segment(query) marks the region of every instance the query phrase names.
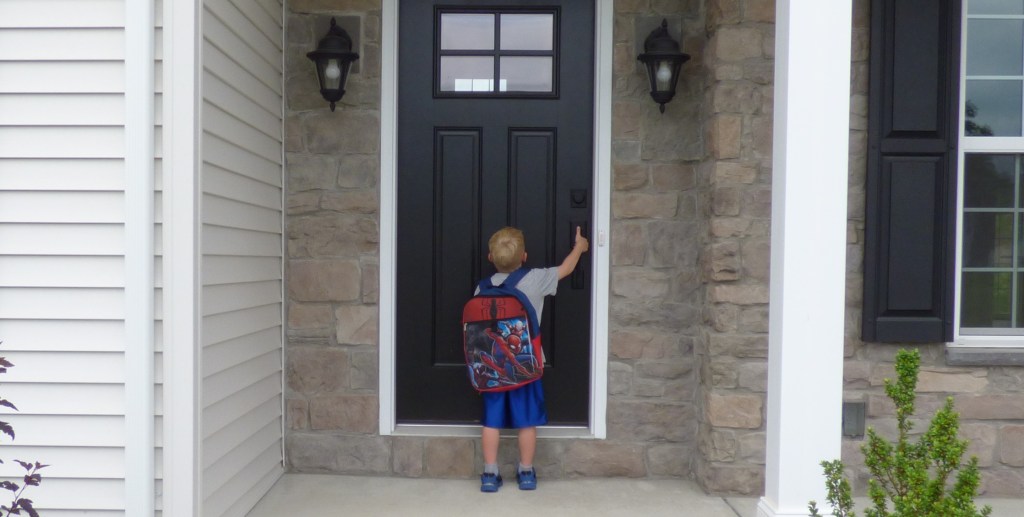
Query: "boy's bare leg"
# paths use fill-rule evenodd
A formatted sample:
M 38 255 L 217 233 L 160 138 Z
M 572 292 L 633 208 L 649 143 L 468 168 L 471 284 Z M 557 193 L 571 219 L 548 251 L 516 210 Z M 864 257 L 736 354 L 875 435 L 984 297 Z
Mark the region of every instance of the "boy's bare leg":
M 485 464 L 497 464 L 497 460 L 500 435 L 500 429 L 488 427 L 482 427 L 482 451 Z
M 537 427 L 520 428 L 518 435 L 518 439 L 520 455 L 520 464 L 532 467 L 536 449 Z

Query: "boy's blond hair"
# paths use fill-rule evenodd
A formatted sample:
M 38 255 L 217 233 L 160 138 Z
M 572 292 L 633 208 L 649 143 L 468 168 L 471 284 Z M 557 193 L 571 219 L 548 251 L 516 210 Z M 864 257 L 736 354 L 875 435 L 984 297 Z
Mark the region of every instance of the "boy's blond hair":
M 491 261 L 493 262 L 497 270 L 502 273 L 509 273 L 519 268 L 522 264 L 525 247 L 524 235 L 522 231 L 513 227 L 504 227 L 493 234 L 488 242 Z

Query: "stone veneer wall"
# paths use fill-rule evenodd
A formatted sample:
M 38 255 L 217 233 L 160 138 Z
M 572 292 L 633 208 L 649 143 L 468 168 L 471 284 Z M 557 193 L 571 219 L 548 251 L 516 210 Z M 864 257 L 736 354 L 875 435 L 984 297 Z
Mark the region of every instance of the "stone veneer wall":
M 481 462 L 478 438 L 379 437 L 378 430 L 377 319 L 378 315 L 380 18 L 380 0 L 290 0 L 288 17 L 286 157 L 288 174 L 288 239 L 287 458 L 290 471 L 465 478 L 475 475 Z M 608 440 L 540 439 L 536 463 L 541 477 L 616 476 L 691 476 L 698 424 L 694 401 L 697 385 L 693 348 L 700 335 L 703 307 L 699 258 L 706 235 L 706 197 L 698 186 L 697 169 L 705 153 L 702 130 L 704 18 L 701 0 L 621 0 L 615 1 L 613 121 L 613 205 L 608 427 Z M 305 56 L 325 30 L 331 14 L 361 17 L 360 72 L 350 78 L 347 93 L 334 114 L 319 96 L 312 67 Z M 665 17 L 684 34 L 684 50 L 695 57 L 686 65 L 677 96 L 662 116 L 648 95 L 646 80 L 636 61 L 637 45 Z M 501 459 L 507 470 L 516 458 L 514 443 L 503 443 Z
M 1024 422 L 1024 367 L 952 367 L 946 365 L 943 343 L 915 346 L 921 352 L 922 361 L 918 387 L 916 433 L 923 432 L 935 411 L 941 407 L 947 396 L 953 396 L 961 419 L 961 436 L 972 441 L 967 455 L 977 455 L 982 471 L 981 492 L 987 495 L 1020 497 L 1024 492 Z M 886 437 L 896 437 L 894 407 L 884 394 L 883 379 L 895 377 L 893 362 L 898 345 L 861 342 L 860 338 L 862 291 L 863 287 L 864 185 L 866 175 L 869 33 L 869 0 L 854 0 L 853 57 L 851 96 L 851 146 L 847 272 L 847 312 L 844 378 L 844 400 L 866 402 L 867 423 Z M 852 481 L 857 491 L 866 492 L 867 474 L 860 449 L 863 439 L 846 438 L 843 442 L 843 458 L 853 472 Z
M 711 493 L 762 494 L 764 479 L 765 443 L 764 411 L 767 375 L 768 288 L 769 270 L 774 32 L 775 3 L 771 0 L 707 0 L 708 45 L 704 54 L 708 77 L 704 98 L 707 157 L 700 167 L 699 184 L 709 192 L 708 243 L 704 253 L 703 271 L 706 282 L 705 327 L 696 351 L 700 368 L 700 403 L 699 458 L 696 468 L 696 479 Z

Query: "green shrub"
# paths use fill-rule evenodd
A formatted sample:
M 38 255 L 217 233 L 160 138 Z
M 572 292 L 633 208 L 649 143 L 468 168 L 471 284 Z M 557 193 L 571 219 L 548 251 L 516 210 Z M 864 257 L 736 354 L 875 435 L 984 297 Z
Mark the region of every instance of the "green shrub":
M 988 516 L 992 509 L 986 505 L 979 512 L 974 504 L 980 479 L 977 457 L 972 457 L 965 465 L 961 461 L 969 441 L 959 439 L 959 414 L 954 410 L 952 397 L 948 397 L 943 408 L 937 411 L 925 433 L 913 444 L 907 439 L 913 425 L 909 418 L 914 414 L 915 393 L 920 363 L 919 351 L 899 350 L 895 364 L 897 380 L 885 379 L 885 392 L 895 405 L 898 431 L 896 442 L 888 442 L 869 427 L 866 442 L 861 448 L 869 473 L 868 494 L 874 506 L 864 511 L 865 517 L 969 517 Z M 844 465 L 840 460 L 822 462 L 826 479 L 827 500 L 837 517 L 855 517 L 850 485 L 844 474 Z M 809 505 L 810 516 L 821 516 L 814 500 Z

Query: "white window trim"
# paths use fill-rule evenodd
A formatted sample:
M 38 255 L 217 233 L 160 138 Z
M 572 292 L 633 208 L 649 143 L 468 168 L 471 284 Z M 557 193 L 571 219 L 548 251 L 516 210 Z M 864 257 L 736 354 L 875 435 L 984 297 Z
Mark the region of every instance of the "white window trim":
M 611 104 L 613 43 L 612 34 L 614 21 L 613 0 L 595 0 L 594 177 L 594 228 L 591 252 L 594 270 L 592 290 L 590 414 L 589 427 L 543 427 L 538 430 L 539 437 L 585 438 L 604 439 L 606 435 L 609 333 L 608 329 L 610 266 L 609 238 L 611 221 Z M 435 425 L 397 425 L 395 413 L 395 332 L 397 209 L 396 192 L 397 154 L 398 0 L 382 0 L 381 138 L 379 308 L 379 434 L 385 435 L 450 436 L 475 436 L 479 434 L 479 426 Z
M 1024 154 L 1024 137 L 970 137 L 964 135 L 963 122 L 966 118 L 967 54 L 968 10 L 966 1 L 962 9 L 959 86 L 958 139 L 957 152 L 956 249 L 955 256 L 953 341 L 946 345 L 951 348 L 964 349 L 1009 349 L 1024 348 L 1024 335 L 962 335 L 960 322 L 961 308 L 961 284 L 963 228 L 964 158 L 966 153 L 993 153 Z

